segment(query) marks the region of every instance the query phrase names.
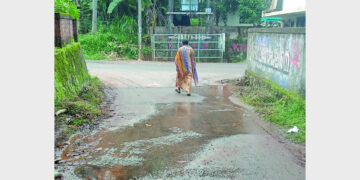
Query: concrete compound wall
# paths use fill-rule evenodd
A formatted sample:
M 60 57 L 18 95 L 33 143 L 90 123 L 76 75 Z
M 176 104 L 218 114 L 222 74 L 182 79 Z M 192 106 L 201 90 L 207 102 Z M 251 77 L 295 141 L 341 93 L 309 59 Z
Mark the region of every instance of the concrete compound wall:
M 305 59 L 306 52 L 305 45 L 305 28 L 253 28 L 248 30 L 247 61 L 248 69 L 267 79 L 276 83 L 286 90 L 294 90 L 305 99 Z

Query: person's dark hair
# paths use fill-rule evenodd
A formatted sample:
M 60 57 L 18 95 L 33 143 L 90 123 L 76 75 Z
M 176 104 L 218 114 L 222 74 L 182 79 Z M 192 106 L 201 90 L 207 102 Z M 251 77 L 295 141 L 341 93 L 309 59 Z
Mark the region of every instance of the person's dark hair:
M 183 46 L 184 45 L 188 45 L 188 39 L 187 41 L 186 39 L 182 41 Z

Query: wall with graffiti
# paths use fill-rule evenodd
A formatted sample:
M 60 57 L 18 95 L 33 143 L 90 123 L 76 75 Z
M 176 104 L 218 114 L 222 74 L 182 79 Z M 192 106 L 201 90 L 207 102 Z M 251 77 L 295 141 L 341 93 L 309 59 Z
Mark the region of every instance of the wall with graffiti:
M 278 84 L 285 89 L 290 90 L 294 90 L 299 93 L 303 97 L 305 97 L 305 49 L 305 28 L 256 28 L 248 30 L 247 59 L 248 69 Z

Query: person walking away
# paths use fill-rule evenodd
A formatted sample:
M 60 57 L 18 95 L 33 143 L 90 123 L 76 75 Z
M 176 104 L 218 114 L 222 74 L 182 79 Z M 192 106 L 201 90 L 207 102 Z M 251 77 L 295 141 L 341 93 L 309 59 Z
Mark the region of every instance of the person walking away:
M 180 94 L 181 90 L 181 89 L 185 91 L 189 97 L 191 94 L 191 90 L 192 80 L 193 78 L 195 86 L 199 84 L 198 77 L 196 67 L 195 53 L 193 49 L 188 44 L 188 40 L 183 40 L 182 42 L 183 46 L 179 48 L 175 57 L 175 61 L 177 74 L 176 79 L 176 85 L 177 89 L 175 89 L 176 92 Z

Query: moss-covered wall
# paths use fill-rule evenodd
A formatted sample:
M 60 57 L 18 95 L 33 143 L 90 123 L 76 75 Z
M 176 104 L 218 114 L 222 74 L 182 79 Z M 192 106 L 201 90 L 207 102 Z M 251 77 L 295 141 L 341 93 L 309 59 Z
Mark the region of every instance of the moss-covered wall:
M 61 48 L 56 48 L 55 51 L 55 105 L 59 103 L 62 99 L 76 95 L 84 84 L 88 82 L 90 76 L 87 69 L 84 57 L 81 50 L 80 43 L 73 43 Z
M 293 100 L 297 100 L 303 102 L 301 103 L 305 103 L 305 99 L 299 95 L 296 91 L 292 90 L 286 90 L 281 87 L 276 83 L 269 80 L 249 70 L 246 70 L 245 72 L 245 76 L 250 86 L 255 86 L 267 89 L 268 90 L 272 91 L 280 97 L 283 96 L 285 96 Z

